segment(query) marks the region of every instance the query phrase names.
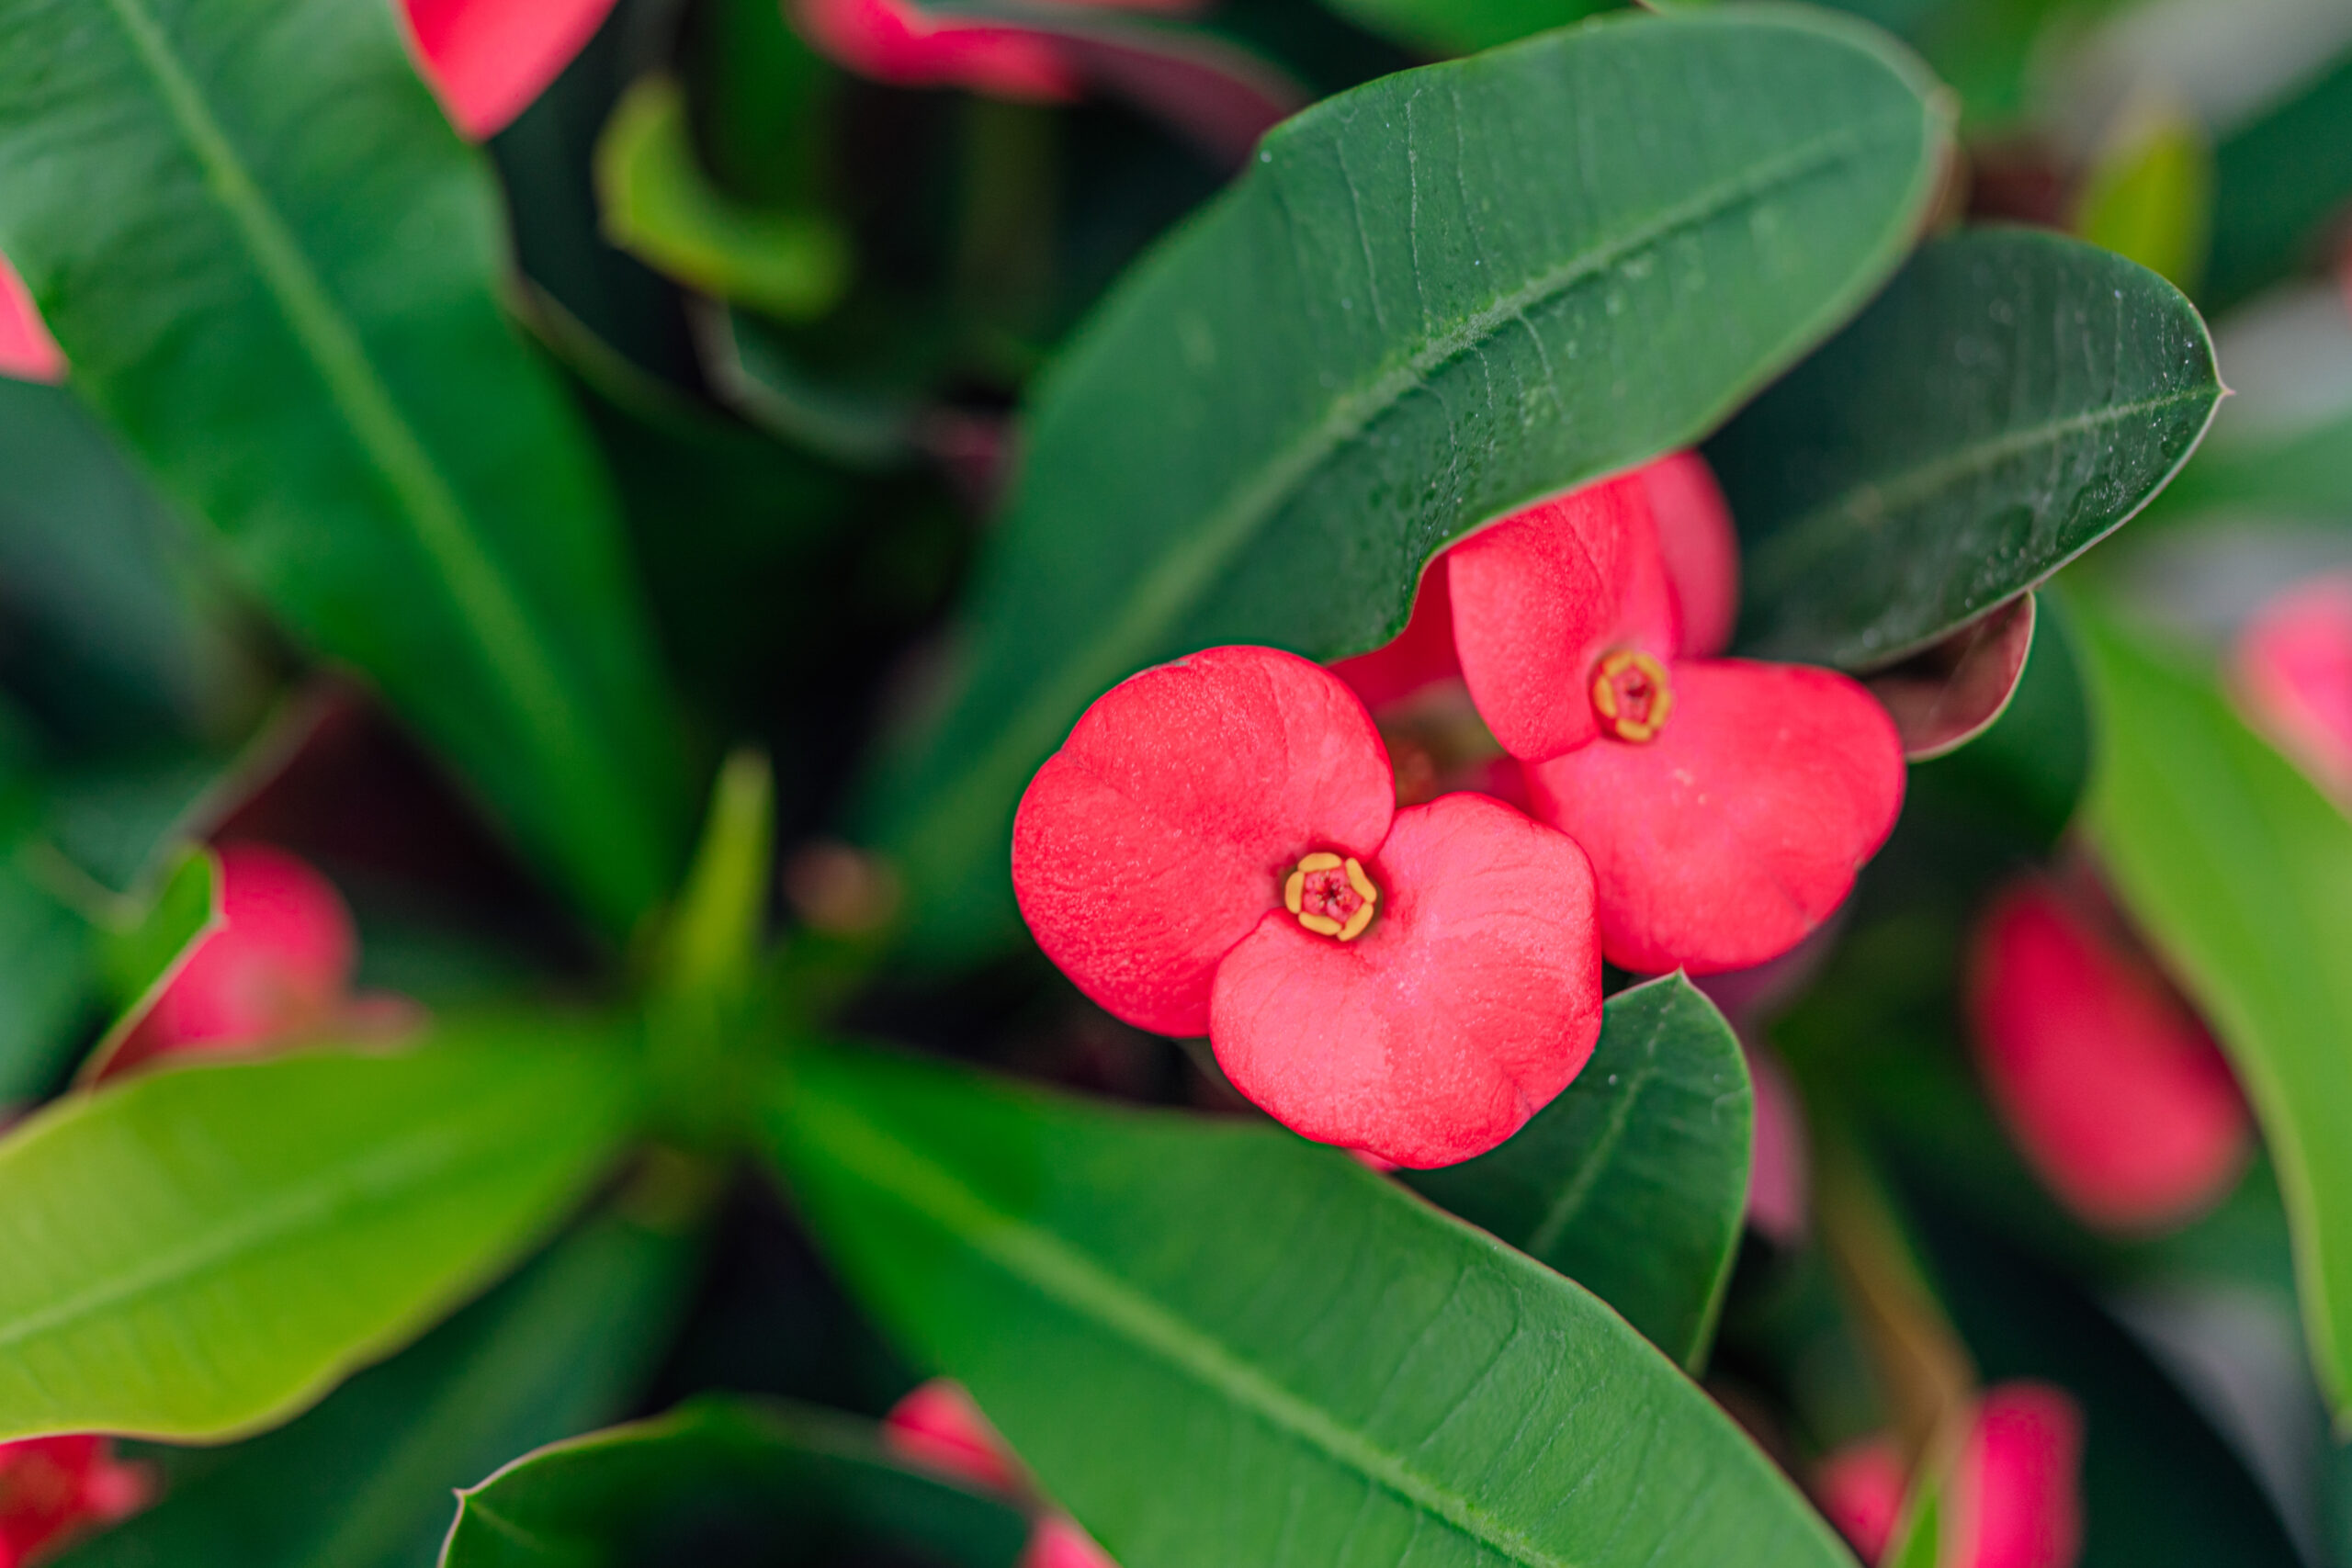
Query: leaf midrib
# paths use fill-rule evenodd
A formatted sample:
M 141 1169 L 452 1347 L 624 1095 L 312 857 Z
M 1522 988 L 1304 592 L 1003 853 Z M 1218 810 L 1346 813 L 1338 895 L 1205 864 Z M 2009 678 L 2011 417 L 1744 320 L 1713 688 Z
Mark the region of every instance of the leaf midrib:
M 1810 140 L 1663 209 L 1648 221 L 1538 275 L 1447 333 L 1431 337 L 1403 362 L 1374 378 L 1356 393 L 1335 400 L 1325 418 L 1277 448 L 1204 519 L 1190 549 L 1172 551 L 1132 590 L 1099 636 L 1014 713 L 978 760 L 931 795 L 941 804 L 899 840 L 918 860 L 940 852 L 936 840 L 959 837 L 956 824 L 974 809 L 993 811 L 1006 791 L 986 786 L 1017 779 L 1072 713 L 1157 644 L 1202 584 L 1215 577 L 1264 525 L 1306 477 L 1319 468 L 1442 367 L 1524 320 L 1529 312 L 1638 254 L 1770 191 L 1799 183 L 1853 155 L 1896 120 L 1888 114 Z M 1918 128 L 1927 110 L 1901 121 Z
M 1283 1387 L 1203 1332 L 1044 1230 L 995 1207 L 948 1170 L 838 1099 L 827 1098 L 822 1115 L 787 1111 L 799 1138 L 823 1150 L 837 1165 L 956 1235 L 964 1243 L 1040 1293 L 1118 1334 L 1225 1401 L 1313 1449 L 1338 1465 L 1521 1568 L 1581 1568 L 1569 1560 L 1554 1555 L 1472 1501 Z
M 160 96 L 187 149 L 205 173 L 207 190 L 227 217 L 357 445 L 390 490 L 416 540 L 462 613 L 458 619 L 513 714 L 551 755 L 585 764 L 594 761 L 576 705 L 548 660 L 527 615 L 501 570 L 479 544 L 471 518 L 402 412 L 356 329 L 336 304 L 176 56 L 168 35 L 141 0 L 107 0 L 110 10 Z

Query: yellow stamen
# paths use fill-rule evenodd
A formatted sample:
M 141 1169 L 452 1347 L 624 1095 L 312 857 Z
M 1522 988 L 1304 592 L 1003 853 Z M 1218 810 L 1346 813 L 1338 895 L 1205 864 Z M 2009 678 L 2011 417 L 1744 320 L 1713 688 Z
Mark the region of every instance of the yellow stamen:
M 1347 857 L 1344 865 L 1350 885 L 1358 896 L 1369 905 L 1376 902 L 1379 897 L 1377 889 L 1364 872 L 1359 860 L 1354 857 Z
M 1637 743 L 1649 741 L 1660 732 L 1673 708 L 1673 693 L 1666 666 L 1655 657 L 1635 649 L 1618 649 L 1605 656 L 1596 667 L 1590 695 L 1602 731 L 1620 739 Z
M 1346 930 L 1340 921 L 1326 916 L 1310 913 L 1301 913 L 1298 917 L 1300 924 L 1306 929 L 1316 933 L 1345 939 Z
M 1286 881 L 1284 888 L 1284 901 L 1287 910 L 1295 915 L 1301 913 L 1306 873 L 1303 868 L 1294 870 Z
M 1329 852 L 1317 852 L 1304 856 L 1283 882 L 1283 905 L 1306 931 L 1350 942 L 1362 935 L 1376 917 L 1379 891 L 1359 859 Z

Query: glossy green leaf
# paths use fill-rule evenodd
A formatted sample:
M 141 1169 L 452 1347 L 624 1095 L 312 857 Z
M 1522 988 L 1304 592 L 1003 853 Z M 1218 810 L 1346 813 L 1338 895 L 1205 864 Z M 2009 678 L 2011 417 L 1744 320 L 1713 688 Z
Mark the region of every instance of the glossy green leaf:
M 363 669 L 499 809 L 508 826 L 609 930 L 624 930 L 667 888 L 687 818 L 674 737 L 607 491 L 570 411 L 500 313 L 495 290 L 504 266 L 502 213 L 483 163 L 458 141 L 417 77 L 390 7 L 324 0 L 107 0 L 90 6 L 0 3 L 0 246 L 25 276 L 74 366 L 74 384 L 107 417 L 186 512 L 211 525 L 244 581 L 311 647 Z
M 1987 229 L 1927 246 L 1864 316 L 1739 417 L 1706 448 L 1731 501 L 1744 546 L 1741 649 L 1761 656 L 1861 669 L 1929 644 L 2045 577 L 2137 513 L 2188 457 L 2222 396 L 2209 336 L 2194 308 L 2165 280 L 2114 254 L 2047 232 Z
M 2277 1170 L 2293 1234 L 2304 1322 L 2321 1383 L 2338 1412 L 2352 1409 L 2352 1075 L 2344 1070 L 2352 1033 L 2352 824 L 2311 783 L 2240 721 L 2210 677 L 2188 671 L 2102 620 L 2083 615 L 2098 748 L 2087 818 L 2103 863 L 2137 924 L 2158 947 L 2222 1043 L 2254 1107 Z
M 648 1543 L 671 1540 L 698 1518 L 723 1517 L 739 1534 L 755 1530 L 770 1551 L 759 1560 L 814 1563 L 847 1561 L 851 1548 L 896 1547 L 953 1568 L 1011 1568 L 1027 1539 L 1029 1521 L 1012 1504 L 899 1463 L 886 1452 L 872 1422 L 802 1406 L 708 1395 L 656 1418 L 619 1427 L 528 1453 L 463 1492 L 441 1559 L 443 1568 L 591 1568 L 649 1561 Z
M 832 220 L 820 213 L 748 208 L 717 186 L 696 159 L 683 91 L 673 78 L 646 78 L 623 96 L 597 147 L 595 169 L 605 231 L 612 241 L 658 270 L 704 293 L 794 321 L 820 314 L 838 300 L 850 277 L 849 242 Z
M 773 1151 L 821 1246 L 885 1324 L 924 1359 L 965 1382 L 1053 1497 L 1069 1507 L 1124 1568 L 1228 1568 L 1232 1563 L 1619 1565 L 1837 1564 L 1848 1560 L 1826 1526 L 1714 1404 L 1616 1314 L 1583 1289 L 1334 1151 L 1260 1124 L 1107 1108 L 989 1082 L 958 1068 L 815 1047 L 798 1055 L 767 1113 Z
M 1538 499 L 1696 438 L 1851 311 L 1894 265 L 1920 220 L 1945 146 L 1941 115 L 1915 63 L 1859 26 L 1816 13 L 1758 9 L 1600 20 L 1468 60 L 1397 74 L 1317 105 L 1271 133 L 1244 177 L 1138 266 L 1079 334 L 1033 400 L 1021 482 L 986 563 L 947 711 L 887 766 L 865 825 L 908 877 L 914 941 L 936 955 L 973 951 L 1011 928 L 1006 852 L 1018 793 L 1089 701 L 1139 667 L 1219 642 L 1272 643 L 1325 659 L 1376 647 L 1403 625 L 1424 562 L 1456 536 Z
M 502 1020 L 447 1026 L 432 1045 L 392 1055 L 318 1050 L 270 1060 L 160 1070 L 52 1104 L 0 1140 L 0 1438 L 91 1428 L 180 1438 L 214 1438 L 261 1427 L 313 1400 L 351 1369 L 407 1340 L 524 1247 L 597 1177 L 628 1130 L 635 1077 L 628 1059 L 603 1032 L 554 1020 Z
M 450 1524 L 450 1495 L 520 1451 L 594 1428 L 623 1412 L 662 1354 L 691 1277 L 695 1247 L 679 1233 L 607 1215 L 566 1236 L 516 1276 L 389 1361 L 361 1372 L 300 1420 L 219 1454 L 176 1461 L 162 1502 L 85 1543 L 62 1560 L 61 1568 L 414 1568 L 433 1561 Z
M 1333 9 L 1367 29 L 1411 48 L 1440 54 L 1465 54 L 1513 41 L 1617 7 L 1617 0 L 1327 0 Z
M 2098 155 L 2086 175 L 2074 226 L 2082 239 L 2121 254 L 2194 294 L 2200 281 L 2210 248 L 2212 219 L 2213 152 L 2203 123 L 2184 109 L 2172 107 L 2143 116 Z
M 1669 1357 L 1694 1370 L 1703 1362 L 1734 1258 L 1745 1213 L 1752 1133 L 1752 1092 L 1738 1040 L 1711 1001 L 1686 979 L 1675 975 L 1622 992 L 1607 1003 L 1600 1042 L 1578 1078 L 1509 1142 L 1487 1155 L 1455 1168 L 1400 1174 L 1425 1196 L 1574 1280 L 1614 1308 Z
M 2215 149 L 2215 204 L 2212 255 L 2201 300 L 2217 312 L 2319 257 L 2321 233 L 2346 202 L 2352 202 L 2352 54 L 2346 54 L 2296 94 L 2224 137 Z

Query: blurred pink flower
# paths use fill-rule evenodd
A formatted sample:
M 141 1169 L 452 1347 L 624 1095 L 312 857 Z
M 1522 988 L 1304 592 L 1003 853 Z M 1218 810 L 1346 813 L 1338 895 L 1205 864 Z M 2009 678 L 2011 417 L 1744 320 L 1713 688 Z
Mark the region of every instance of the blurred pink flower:
M 19 1568 L 48 1554 L 89 1527 L 115 1522 L 144 1506 L 152 1494 L 152 1483 L 143 1468 L 116 1462 L 108 1438 L 92 1435 L 66 1435 L 0 1443 L 0 1568 Z
M 2064 1392 L 2047 1384 L 2019 1380 L 1987 1389 L 1976 1404 L 1951 1480 L 1938 1562 L 1947 1568 L 2072 1568 L 2081 1551 L 2080 1466 L 2084 1423 L 2078 1404 Z M 1881 1433 L 1849 1445 L 1826 1459 L 1815 1475 L 1815 1492 L 1824 1512 L 1866 1562 L 1881 1560 L 1903 1515 L 1910 1477 L 1893 1437 Z
M 27 286 L 4 255 L 0 257 L 0 377 L 53 384 L 62 379 L 67 369 L 65 359 L 43 322 Z
M 2231 660 L 2232 683 L 2245 716 L 2320 786 L 2339 800 L 2352 800 L 2352 574 L 2336 573 L 2303 581 L 2268 600 L 2240 632 Z
M 547 88 L 597 32 L 615 0 L 404 0 L 403 10 L 426 78 L 456 128 L 470 140 L 485 140 L 511 123 Z
M 986 1490 L 1019 1495 L 1030 1490 L 1021 1463 L 961 1384 L 944 1377 L 924 1382 L 902 1398 L 882 1419 L 883 1445 L 898 1458 L 935 1470 Z M 1017 1568 L 1116 1568 L 1111 1559 L 1067 1516 L 1050 1512 L 1039 1516 Z
M 1815 1491 L 1824 1514 L 1867 1562 L 1875 1562 L 1883 1555 L 1900 1517 L 1907 1485 L 1906 1469 L 1893 1438 L 1881 1434 L 1855 1441 L 1831 1454 L 1816 1472 Z

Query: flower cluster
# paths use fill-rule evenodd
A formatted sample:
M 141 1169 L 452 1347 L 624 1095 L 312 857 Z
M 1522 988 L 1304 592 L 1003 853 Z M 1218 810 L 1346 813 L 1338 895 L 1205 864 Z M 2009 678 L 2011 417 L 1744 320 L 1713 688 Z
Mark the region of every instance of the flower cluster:
M 1764 962 L 1792 948 L 1827 918 L 1892 827 L 1903 795 L 1904 757 L 1891 720 L 1860 686 L 1832 671 L 1715 659 L 1734 619 L 1736 559 L 1727 513 L 1700 459 L 1685 455 L 1522 512 L 1464 541 L 1432 564 L 1407 631 L 1388 648 L 1329 671 L 1267 648 L 1218 648 L 1135 676 L 1096 702 L 1032 782 L 1016 819 L 1012 873 L 1023 912 L 1043 949 L 1082 990 L 1126 1022 L 1167 1034 L 1208 1036 L 1219 1065 L 1239 1091 L 1299 1133 L 1415 1168 L 1454 1163 L 1496 1146 L 1567 1085 L 1589 1055 L 1600 1024 L 1600 957 L 1638 972 L 1730 970 Z M 1531 816 L 1486 795 L 1460 792 L 1402 807 L 1386 748 L 1368 709 L 1457 671 L 1495 739 L 1523 766 Z
M 115 1461 L 109 1440 L 100 1436 L 75 1434 L 0 1443 L 0 1568 L 19 1568 L 53 1551 L 88 1528 L 117 1521 L 144 1506 L 153 1489 L 145 1470 Z

